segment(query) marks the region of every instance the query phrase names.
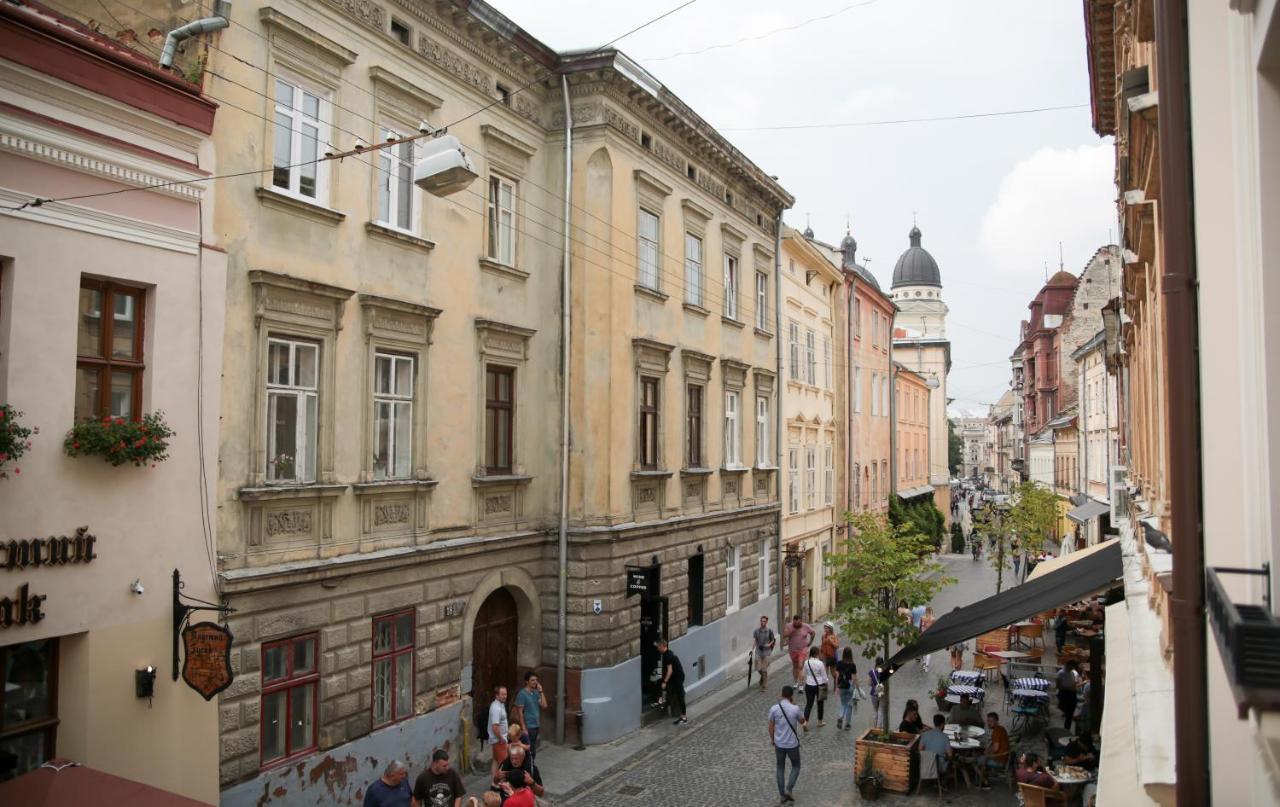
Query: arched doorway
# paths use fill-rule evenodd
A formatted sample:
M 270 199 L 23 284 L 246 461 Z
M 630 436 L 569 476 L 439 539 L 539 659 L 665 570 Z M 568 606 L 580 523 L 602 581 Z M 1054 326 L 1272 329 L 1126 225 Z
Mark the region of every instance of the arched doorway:
M 510 590 L 504 587 L 496 589 L 489 594 L 477 611 L 472 631 L 473 675 L 473 704 L 478 725 L 487 725 L 487 711 L 496 686 L 507 686 L 509 695 L 508 706 L 518 686 L 517 658 L 519 638 L 519 620 L 517 602 Z

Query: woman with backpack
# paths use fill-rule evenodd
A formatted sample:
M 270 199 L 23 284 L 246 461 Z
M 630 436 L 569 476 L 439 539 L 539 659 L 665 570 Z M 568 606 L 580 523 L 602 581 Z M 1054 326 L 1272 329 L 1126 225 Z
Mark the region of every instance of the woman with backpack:
M 854 661 L 853 648 L 845 647 L 839 660 L 835 665 L 837 691 L 840 699 L 840 712 L 837 722 L 837 729 L 851 730 L 852 716 L 856 706 L 857 671 Z

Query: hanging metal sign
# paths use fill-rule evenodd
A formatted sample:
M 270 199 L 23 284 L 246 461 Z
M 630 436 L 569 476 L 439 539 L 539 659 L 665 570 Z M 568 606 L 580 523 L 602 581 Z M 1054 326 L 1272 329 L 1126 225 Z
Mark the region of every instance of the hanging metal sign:
M 230 651 L 233 638 L 230 629 L 208 621 L 186 625 L 181 634 L 185 655 L 182 672 L 184 682 L 208 701 L 230 685 L 234 677 L 231 667 Z

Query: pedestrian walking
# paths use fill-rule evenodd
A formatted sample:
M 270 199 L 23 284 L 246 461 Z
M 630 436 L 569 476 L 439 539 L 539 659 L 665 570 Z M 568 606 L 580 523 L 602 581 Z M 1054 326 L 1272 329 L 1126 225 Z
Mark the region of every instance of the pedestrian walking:
M 433 752 L 430 764 L 416 779 L 413 792 L 416 807 L 459 807 L 465 794 L 465 786 L 458 772 L 450 766 L 449 752 L 442 748 Z
M 409 807 L 412 797 L 412 792 L 406 780 L 408 772 L 404 764 L 397 760 L 392 760 L 386 767 L 381 777 L 368 787 L 363 800 L 363 807 Z
M 529 740 L 529 756 L 531 760 L 536 758 L 539 737 L 541 709 L 547 708 L 547 700 L 538 676 L 532 670 L 525 673 L 525 685 L 517 695 L 515 707 L 516 719 L 526 730 Z
M 834 679 L 834 669 L 839 656 L 840 641 L 832 622 L 828 621 L 823 624 L 823 635 L 820 643 L 821 657 L 827 671 L 828 680 Z
M 807 724 L 801 709 L 793 703 L 794 689 L 790 684 L 782 688 L 780 700 L 770 708 L 768 715 L 768 732 L 770 740 L 775 749 L 776 773 L 776 781 L 781 803 L 794 802 L 793 791 L 799 776 L 801 762 L 797 726 Z M 789 778 L 784 773 L 787 760 L 791 761 L 791 770 Z
M 877 657 L 873 668 L 868 674 L 871 704 L 873 709 L 873 727 L 878 728 L 883 728 L 880 707 L 880 698 L 883 692 L 884 661 L 882 657 Z
M 1068 626 L 1068 621 L 1064 612 L 1060 612 L 1056 616 L 1053 623 L 1055 638 L 1056 652 L 1060 655 L 1063 651 L 1065 643 Z
M 688 723 L 686 712 L 684 681 L 684 673 L 681 661 L 671 649 L 666 639 L 660 639 L 657 643 L 657 648 L 661 656 L 660 667 L 663 671 L 662 684 L 663 693 L 672 713 L 680 715 L 673 724 L 683 725 Z
M 804 715 L 807 722 L 810 717 L 814 703 L 817 702 L 818 726 L 824 726 L 824 706 L 827 693 L 829 680 L 827 676 L 826 667 L 819 656 L 819 648 L 815 647 L 810 649 L 810 654 L 804 666 L 804 680 L 805 704 Z
M 1012 558 L 1015 580 L 1019 579 L 1022 556 L 1021 550 L 1016 540 L 1012 543 Z
M 774 632 L 768 625 L 770 618 L 766 615 L 762 615 L 759 622 L 759 626 L 753 633 L 753 644 L 755 656 L 755 665 L 760 677 L 759 687 L 762 692 L 766 689 L 768 672 L 769 658 L 776 645 L 776 636 Z
M 490 704 L 488 716 L 488 741 L 491 745 L 491 775 L 495 775 L 501 762 L 505 760 L 508 752 L 506 737 L 508 729 L 508 716 L 506 706 L 508 692 L 506 686 L 497 686 L 494 691 L 494 699 Z
M 857 672 L 852 647 L 845 647 L 840 660 L 836 663 L 836 682 L 837 690 L 840 700 L 840 712 L 837 722 L 837 729 L 849 730 L 851 726 L 853 713 L 856 707 L 857 693 Z
M 808 655 L 808 649 L 817 634 L 812 627 L 803 621 L 798 614 L 793 616 L 792 620 L 783 630 L 783 639 L 787 645 L 792 666 L 793 680 L 796 685 L 802 685 L 801 669 Z
M 930 629 L 936 620 L 931 606 L 926 606 L 920 621 L 919 627 L 922 634 Z M 931 652 L 921 656 L 920 660 L 921 666 L 926 673 L 929 673 L 932 655 Z
M 1077 672 L 1079 664 L 1074 660 L 1070 660 L 1058 673 L 1056 680 L 1059 707 L 1064 716 L 1064 728 L 1070 730 L 1078 700 L 1077 688 L 1079 679 Z

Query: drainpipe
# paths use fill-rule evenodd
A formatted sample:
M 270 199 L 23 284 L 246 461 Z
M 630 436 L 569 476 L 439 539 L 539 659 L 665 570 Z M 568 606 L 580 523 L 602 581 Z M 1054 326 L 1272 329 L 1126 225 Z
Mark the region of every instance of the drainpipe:
M 1176 798 L 1178 805 L 1210 804 L 1207 692 L 1203 538 L 1202 534 L 1198 327 L 1193 196 L 1186 0 L 1157 0 L 1155 6 L 1156 48 L 1161 110 L 1159 132 L 1161 197 L 1163 220 L 1159 242 L 1163 256 L 1162 282 L 1165 307 L 1166 373 L 1169 499 L 1173 554 L 1173 585 L 1171 617 L 1174 646 L 1174 687 Z
M 195 20 L 171 31 L 167 35 L 159 61 L 160 67 L 168 69 L 172 68 L 177 46 L 181 42 L 198 35 L 223 29 L 229 27 L 229 16 L 231 4 L 228 0 L 216 0 L 214 7 L 214 16 Z
M 893 360 L 893 336 L 894 324 L 892 319 L 890 328 L 887 350 L 888 354 L 890 387 L 889 394 L 889 412 L 890 444 L 889 472 L 890 480 L 888 485 L 889 493 L 889 498 L 886 502 L 886 514 L 888 510 L 888 504 L 896 494 L 897 481 L 898 477 L 897 446 L 898 441 L 896 431 L 897 418 L 896 381 L 898 372 Z
M 562 386 L 561 399 L 560 491 L 560 513 L 558 535 L 558 580 L 556 710 L 556 743 L 564 745 L 565 723 L 567 628 L 567 537 L 569 494 L 570 402 L 571 318 L 571 252 L 572 136 L 572 120 L 567 75 L 561 74 L 565 122 L 565 168 L 561 335 L 562 342 L 561 361 Z
M 783 528 L 783 497 L 784 493 L 782 475 L 783 408 L 784 390 L 781 299 L 782 289 L 781 271 L 782 267 L 782 245 L 783 217 L 780 209 L 775 221 L 775 318 L 776 373 L 775 384 L 777 404 L 775 408 L 775 486 L 778 505 L 776 524 L 775 546 L 778 574 L 777 599 L 777 625 L 781 628 L 786 621 L 783 596 L 784 585 Z

